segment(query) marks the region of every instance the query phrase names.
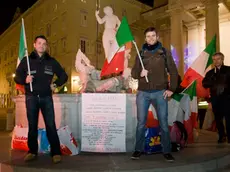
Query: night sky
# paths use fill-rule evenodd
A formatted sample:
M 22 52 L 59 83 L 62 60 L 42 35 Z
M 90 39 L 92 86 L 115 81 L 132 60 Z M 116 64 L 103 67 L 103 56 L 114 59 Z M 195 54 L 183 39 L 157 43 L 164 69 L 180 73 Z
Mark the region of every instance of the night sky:
M 17 7 L 21 8 L 21 11 L 24 12 L 38 0 L 0 0 L 0 17 L 1 15 L 0 22 L 0 34 L 4 32 L 9 26 L 10 25 L 12 20 Z
M 1 15 L 0 22 L 0 34 L 2 34 L 9 26 L 10 25 L 17 7 L 19 7 L 20 8 L 22 12 L 24 12 L 36 2 L 38 0 L 0 0 L 0 17 Z M 153 0 L 137 0 L 151 6 L 153 6 Z

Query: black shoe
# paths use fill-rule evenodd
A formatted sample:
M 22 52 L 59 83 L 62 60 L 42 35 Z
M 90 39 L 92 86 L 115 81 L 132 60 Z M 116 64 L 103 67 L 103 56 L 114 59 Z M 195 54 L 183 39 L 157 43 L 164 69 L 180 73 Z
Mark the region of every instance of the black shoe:
M 131 159 L 136 160 L 140 159 L 140 157 L 142 153 L 139 151 L 135 151 L 132 155 Z
M 175 161 L 174 157 L 170 154 L 168 153 L 169 154 L 164 154 L 164 157 L 166 161 L 171 162 Z
M 220 138 L 218 141 L 219 144 L 224 143 L 225 143 L 227 139 L 225 138 L 227 137 L 222 137 L 224 138 Z

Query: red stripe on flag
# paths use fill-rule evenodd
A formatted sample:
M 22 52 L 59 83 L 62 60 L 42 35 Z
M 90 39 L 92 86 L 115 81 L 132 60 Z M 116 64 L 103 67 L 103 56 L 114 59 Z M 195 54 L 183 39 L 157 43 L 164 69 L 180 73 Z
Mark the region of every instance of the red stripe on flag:
M 185 88 L 188 87 L 195 79 L 197 82 L 196 90 L 197 92 L 197 97 L 200 97 L 205 98 L 209 97 L 209 89 L 205 89 L 202 85 L 203 76 L 202 76 L 193 69 L 191 68 L 189 68 L 185 74 L 183 80 L 181 84 L 181 86 Z
M 121 51 L 121 52 L 116 53 L 114 57 L 113 58 L 109 64 L 106 59 L 103 66 L 103 67 L 101 71 L 101 78 L 108 78 L 114 76 L 116 76 L 122 74 L 122 73 L 124 69 L 124 59 L 125 51 Z
M 155 119 L 152 111 L 148 111 L 148 114 L 146 123 L 146 127 L 149 128 L 158 127 L 159 125 L 159 121 L 156 119 Z
M 16 89 L 20 91 L 21 91 L 24 95 L 25 91 L 24 85 L 16 84 Z

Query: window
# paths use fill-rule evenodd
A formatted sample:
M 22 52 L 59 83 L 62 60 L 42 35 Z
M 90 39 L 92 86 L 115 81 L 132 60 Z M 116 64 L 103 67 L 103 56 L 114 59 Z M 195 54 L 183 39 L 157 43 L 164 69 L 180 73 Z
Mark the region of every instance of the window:
M 96 50 L 96 52 L 99 56 L 102 52 L 102 44 L 99 40 L 97 43 Z
M 58 9 L 58 5 L 56 3 L 53 8 L 53 10 L 55 13 Z
M 5 52 L 4 62 L 5 61 L 7 60 L 7 52 Z
M 65 12 L 61 14 L 62 26 L 62 30 L 65 30 L 66 28 L 66 22 L 67 18 L 66 15 L 67 17 L 67 12 Z
M 11 55 L 9 56 L 13 57 L 14 55 L 14 47 L 11 47 Z
M 46 33 L 47 37 L 51 36 L 51 25 L 49 24 L 47 24 Z
M 62 52 L 66 52 L 66 37 L 62 38 L 61 39 L 61 44 Z
M 86 53 L 86 40 L 85 39 L 81 39 L 80 42 L 80 48 L 83 53 Z
M 52 54 L 53 56 L 57 55 L 57 42 L 56 42 L 52 44 Z
M 87 12 L 83 11 L 81 11 L 80 14 L 81 19 L 80 17 L 81 22 L 81 26 L 86 27 L 87 27 Z
M 124 16 L 122 17 L 127 16 L 127 14 L 126 9 L 122 9 L 122 16 Z
M 56 17 L 52 19 L 52 23 L 51 34 L 52 36 L 56 35 L 57 29 L 57 28 L 61 27 L 58 25 L 58 18 Z

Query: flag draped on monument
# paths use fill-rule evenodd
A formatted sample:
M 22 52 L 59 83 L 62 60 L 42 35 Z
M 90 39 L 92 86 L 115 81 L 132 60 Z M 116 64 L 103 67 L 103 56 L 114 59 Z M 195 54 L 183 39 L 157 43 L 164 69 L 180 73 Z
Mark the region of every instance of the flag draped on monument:
M 120 25 L 118 29 L 116 34 L 115 39 L 112 44 L 110 50 L 109 55 L 105 62 L 101 71 L 101 79 L 114 76 L 119 75 L 123 72 L 124 68 L 125 52 L 130 49 L 131 49 L 132 46 L 131 41 L 135 40 L 134 39 L 128 24 L 126 17 L 123 17 Z
M 207 72 L 211 69 L 212 59 L 213 54 L 216 52 L 216 36 L 213 37 L 213 38 L 206 48 L 198 57 L 192 64 L 188 70 L 186 72 L 182 81 L 181 86 L 186 88 L 189 85 L 195 80 L 197 80 L 197 89 L 196 87 L 198 97 L 208 97 L 209 95 L 209 90 L 202 87 L 202 81 L 206 73 Z

